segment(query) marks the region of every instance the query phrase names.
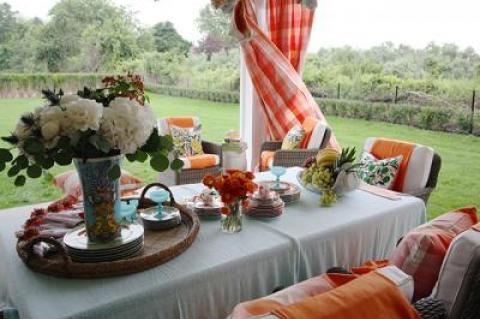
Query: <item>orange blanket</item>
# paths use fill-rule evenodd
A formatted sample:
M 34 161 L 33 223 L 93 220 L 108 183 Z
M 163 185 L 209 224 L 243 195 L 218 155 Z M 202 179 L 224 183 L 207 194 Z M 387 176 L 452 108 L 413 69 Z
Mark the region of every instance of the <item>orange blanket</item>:
M 417 312 L 401 293 L 394 283 L 382 275 L 376 272 L 370 273 L 328 292 L 312 297 L 306 299 L 302 301 L 273 311 L 273 314 L 282 319 L 362 319 L 366 318 L 373 319 L 419 319 L 421 318 Z
M 406 175 L 406 173 L 409 163 L 411 155 L 416 145 L 411 143 L 389 139 L 384 139 L 378 138 L 374 143 L 371 150 L 371 154 L 377 158 L 382 159 L 388 158 L 395 157 L 402 155 L 403 157 L 392 189 L 399 192 L 402 192 Z

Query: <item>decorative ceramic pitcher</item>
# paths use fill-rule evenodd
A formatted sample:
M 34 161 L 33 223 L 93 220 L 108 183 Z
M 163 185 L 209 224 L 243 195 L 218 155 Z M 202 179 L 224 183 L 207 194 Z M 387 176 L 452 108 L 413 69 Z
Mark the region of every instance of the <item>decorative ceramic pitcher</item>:
M 119 165 L 121 160 L 121 156 L 91 159 L 73 159 L 78 172 L 82 186 L 84 203 L 85 221 L 88 239 L 91 241 L 110 241 L 120 236 L 121 205 L 120 200 L 120 184 L 119 179 L 111 180 L 108 176 L 108 171 L 115 165 Z

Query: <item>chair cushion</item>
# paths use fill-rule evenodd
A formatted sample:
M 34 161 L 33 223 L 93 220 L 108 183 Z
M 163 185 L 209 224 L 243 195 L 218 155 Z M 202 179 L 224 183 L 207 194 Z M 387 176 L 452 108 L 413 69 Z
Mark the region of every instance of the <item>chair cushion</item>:
M 216 166 L 220 164 L 220 159 L 218 155 L 214 154 L 198 154 L 200 155 L 196 155 L 185 157 L 179 157 L 179 159 L 183 161 L 184 164 L 183 169 L 199 169 L 211 167 Z
M 81 184 L 78 174 L 75 170 L 71 170 L 64 173 L 58 175 L 54 177 L 53 182 L 55 186 L 62 190 L 64 194 L 72 196 L 80 200 L 83 196 Z M 123 197 L 130 194 L 136 190 L 141 188 L 143 184 L 142 180 L 130 174 L 129 172 L 122 170 L 120 180 L 120 190 Z
M 305 135 L 305 131 L 302 126 L 298 125 L 296 125 L 289 130 L 287 134 L 284 138 L 282 144 L 281 149 L 286 150 L 298 149 Z
M 476 209 L 468 207 L 458 209 L 438 217 L 426 224 L 420 226 L 408 233 L 394 250 L 390 259 L 391 263 L 413 277 L 415 283 L 414 300 L 417 300 L 429 296 L 433 289 L 437 280 L 443 260 L 452 241 L 457 235 L 468 229 L 477 222 Z
M 266 314 L 278 308 L 298 302 L 310 297 L 324 293 L 341 286 L 357 278 L 357 274 L 343 274 L 325 273 L 281 290 L 268 296 L 261 298 L 241 303 L 236 306 L 232 312 L 231 319 L 241 319 Z M 394 266 L 386 266 L 379 268 L 371 269 L 380 273 L 394 282 L 408 300 L 410 300 L 413 293 L 413 279 Z
M 195 127 L 201 124 L 198 117 L 170 117 L 168 118 L 162 118 L 157 121 L 157 126 L 159 133 L 159 135 L 167 135 L 171 134 L 170 130 L 170 126 L 173 125 L 184 128 Z
M 391 189 L 393 185 L 402 161 L 402 156 L 390 158 L 378 159 L 371 154 L 366 152 L 365 151 L 362 155 L 358 172 L 359 177 L 365 182 L 372 185 L 387 189 Z
M 308 117 L 303 121 L 302 126 L 305 132 L 304 137 L 300 145 L 300 148 L 305 149 L 319 148 L 323 140 L 327 126 L 318 119 L 313 117 Z
M 308 142 L 307 149 L 319 149 L 324 139 L 325 134 L 327 129 L 327 125 L 321 122 L 318 122 L 315 126 Z
M 411 153 L 405 173 L 402 187 L 394 190 L 408 193 L 408 192 L 422 189 L 426 187 L 430 174 L 433 158 L 435 153 L 433 149 L 429 147 L 418 144 L 414 144 L 414 147 Z M 375 143 L 379 138 L 371 137 L 366 140 L 364 147 L 364 151 L 367 152 L 372 153 L 372 149 Z M 394 154 L 389 157 L 393 157 L 401 154 Z M 403 143 L 400 141 L 392 141 L 398 143 Z M 411 143 L 403 142 L 407 145 Z M 378 157 L 375 153 L 374 155 Z
M 455 238 L 450 247 L 446 256 L 441 270 L 439 276 L 438 281 L 433 293 L 433 297 L 443 302 L 446 309 L 448 318 L 460 318 L 464 309 L 472 306 L 465 303 L 472 289 L 471 285 L 476 282 L 475 277 L 478 277 L 480 269 L 480 225 L 477 224 L 477 227 L 473 227 Z
M 347 283 L 333 290 L 307 298 L 299 302 L 272 311 L 273 314 L 282 319 L 315 319 L 319 318 L 354 319 L 358 318 L 381 319 L 387 318 L 392 319 L 420 319 L 420 316 L 392 281 L 382 274 L 375 272 L 371 272 Z
M 173 125 L 171 125 L 170 129 L 175 151 L 181 156 L 192 156 L 196 155 L 203 154 L 202 144 L 201 137 L 201 125 L 186 128 Z
M 261 154 L 261 171 L 264 171 L 270 169 L 270 168 L 273 164 L 274 157 L 275 153 L 275 151 L 263 151 Z

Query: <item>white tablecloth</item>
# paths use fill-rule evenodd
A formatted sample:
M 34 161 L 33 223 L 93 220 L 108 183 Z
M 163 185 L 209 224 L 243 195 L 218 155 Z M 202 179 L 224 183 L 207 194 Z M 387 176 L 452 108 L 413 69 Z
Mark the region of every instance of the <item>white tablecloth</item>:
M 269 294 L 276 287 L 289 285 L 322 272 L 334 265 L 353 266 L 367 260 L 387 257 L 398 238 L 411 229 L 425 221 L 425 207 L 422 201 L 412 197 L 403 197 L 397 202 L 359 191 L 344 196 L 333 208 L 318 208 L 318 195 L 304 190 L 300 202 L 287 207 L 283 216 L 274 220 L 258 220 L 244 219 L 244 230 L 237 234 L 225 234 L 219 231 L 219 221 L 202 221 L 198 238 L 186 252 L 168 263 L 144 272 L 123 277 L 91 280 L 62 279 L 35 273 L 26 268 L 16 254 L 14 233 L 29 215 L 32 207 L 22 207 L 0 211 L 0 308 L 8 306 L 17 308 L 22 319 L 35 318 L 196 318 L 224 318 L 238 302 Z M 175 196 L 178 200 L 202 189 L 201 185 L 188 185 L 173 188 Z M 290 169 L 284 179 L 295 182 L 298 169 Z M 272 178 L 268 172 L 258 175 L 259 180 Z

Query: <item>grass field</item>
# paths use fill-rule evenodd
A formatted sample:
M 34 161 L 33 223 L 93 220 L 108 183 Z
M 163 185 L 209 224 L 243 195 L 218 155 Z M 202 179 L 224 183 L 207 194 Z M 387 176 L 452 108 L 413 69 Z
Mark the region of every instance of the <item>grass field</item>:
M 480 138 L 471 136 L 459 135 L 421 130 L 405 126 L 359 120 L 331 117 L 329 121 L 342 145 L 349 146 L 355 146 L 360 149 L 365 139 L 370 136 L 381 136 L 408 140 L 431 146 L 441 155 L 443 162 L 437 189 L 431 197 L 428 209 L 429 219 L 452 208 L 468 205 L 480 206 Z M 156 95 L 151 94 L 151 103 L 158 116 L 193 115 L 199 116 L 202 122 L 204 138 L 208 140 L 220 141 L 227 130 L 238 127 L 238 105 L 216 103 L 205 101 Z M 29 181 L 25 187 L 16 188 L 3 171 L 0 175 L 0 208 L 4 208 L 51 200 L 62 196 L 55 188 L 42 179 Z M 42 101 L 34 99 L 0 99 L 0 136 L 6 135 L 14 126 L 21 113 L 31 110 L 36 106 L 41 105 Z M 145 164 L 137 164 L 125 163 L 124 168 L 148 182 L 155 180 L 156 174 Z M 52 173 L 57 173 L 70 168 L 55 168 Z

